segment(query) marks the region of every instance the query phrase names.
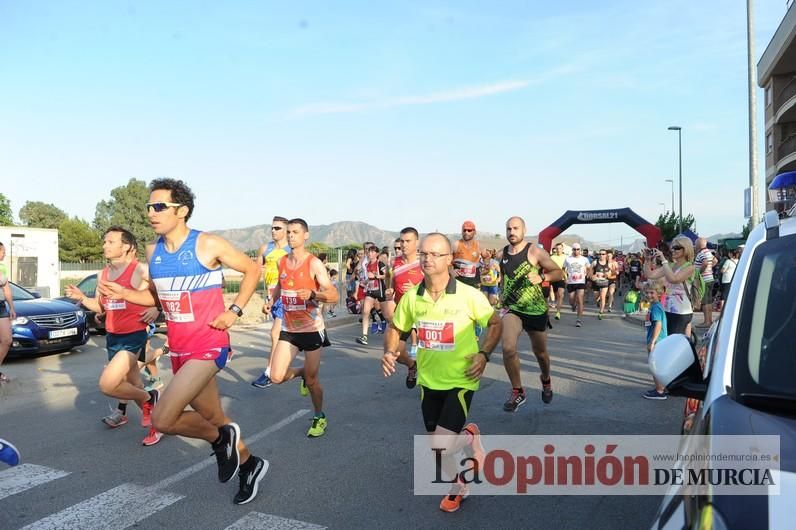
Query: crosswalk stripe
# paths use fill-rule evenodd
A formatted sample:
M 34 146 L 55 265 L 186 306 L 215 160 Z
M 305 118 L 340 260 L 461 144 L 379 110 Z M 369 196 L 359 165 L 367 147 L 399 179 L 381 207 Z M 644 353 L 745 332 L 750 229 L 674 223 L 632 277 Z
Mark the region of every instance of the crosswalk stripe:
M 123 484 L 26 526 L 21 530 L 51 530 L 55 528 L 66 530 L 105 530 L 109 528 L 120 529 L 129 527 L 162 509 L 163 509 L 185 497 L 184 496 L 131 484 Z
M 0 472 L 0 501 L 4 498 L 21 492 L 56 479 L 64 477 L 70 474 L 69 472 L 54 469 L 43 466 L 25 463 L 7 470 Z
M 262 529 L 285 530 L 324 530 L 326 527 L 297 520 L 284 518 L 273 515 L 256 512 L 251 512 L 245 516 L 226 528 L 225 530 L 258 530 Z

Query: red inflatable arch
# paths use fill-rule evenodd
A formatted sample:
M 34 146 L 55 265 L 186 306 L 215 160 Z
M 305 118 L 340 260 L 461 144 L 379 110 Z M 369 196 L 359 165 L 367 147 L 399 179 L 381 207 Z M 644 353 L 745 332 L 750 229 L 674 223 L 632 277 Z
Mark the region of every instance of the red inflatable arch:
M 655 225 L 650 223 L 628 208 L 607 210 L 568 210 L 557 220 L 539 233 L 538 241 L 549 253 L 551 249 L 553 240 L 573 224 L 594 224 L 623 222 L 630 226 L 646 238 L 647 246 L 654 249 L 662 237 L 660 229 Z

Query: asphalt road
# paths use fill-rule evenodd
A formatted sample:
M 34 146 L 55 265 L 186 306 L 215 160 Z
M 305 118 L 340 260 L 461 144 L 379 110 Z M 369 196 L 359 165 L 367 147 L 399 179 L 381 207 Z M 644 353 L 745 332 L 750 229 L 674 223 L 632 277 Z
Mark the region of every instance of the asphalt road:
M 152 448 L 140 445 L 147 431 L 139 425 L 139 413 L 131 407 L 129 424 L 113 431 L 99 421 L 113 403 L 98 391 L 96 382 L 105 360 L 104 337 L 93 337 L 86 346 L 68 354 L 10 361 L 3 368 L 14 380 L 0 389 L 0 436 L 12 441 L 21 451 L 25 465 L 0 471 L 0 528 L 196 528 L 422 528 L 463 526 L 478 528 L 648 528 L 660 499 L 640 496 L 474 496 L 454 515 L 438 511 L 439 496 L 413 496 L 412 435 L 423 433 L 418 390 L 406 390 L 402 375 L 385 380 L 380 372 L 381 339 L 372 337 L 368 348 L 354 343 L 358 325 L 338 326 L 330 331 L 333 346 L 325 351 L 321 372 L 329 426 L 325 437 L 309 440 L 305 435 L 312 415 L 309 399 L 300 397 L 296 381 L 262 390 L 248 384 L 260 373 L 268 337 L 262 329 L 236 330 L 232 337 L 237 354 L 219 378 L 223 405 L 239 425 L 253 452 L 268 459 L 271 466 L 257 498 L 245 507 L 232 504 L 238 481 L 218 484 L 215 463 L 207 443 L 169 436 Z M 528 401 L 515 415 L 501 411 L 509 387 L 498 349 L 471 406 L 471 418 L 479 424 L 484 434 L 677 434 L 683 401 L 649 402 L 639 396 L 651 386 L 643 345 L 643 329 L 614 315 L 601 322 L 589 315 L 583 328 L 574 328 L 574 317 L 567 313 L 550 334 L 555 396 L 551 405 L 541 403 L 537 368 L 526 337 L 521 342 L 524 383 L 528 389 Z M 168 360 L 160 362 L 164 378 L 168 379 Z

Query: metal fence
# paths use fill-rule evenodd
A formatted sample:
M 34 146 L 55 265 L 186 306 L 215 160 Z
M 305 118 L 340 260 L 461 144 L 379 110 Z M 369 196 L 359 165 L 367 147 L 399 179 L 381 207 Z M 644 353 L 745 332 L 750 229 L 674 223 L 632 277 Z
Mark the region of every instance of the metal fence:
M 61 261 L 60 264 L 60 271 L 94 271 L 103 269 L 107 263 L 106 261 L 87 262 L 78 263 L 74 262 L 65 262 Z

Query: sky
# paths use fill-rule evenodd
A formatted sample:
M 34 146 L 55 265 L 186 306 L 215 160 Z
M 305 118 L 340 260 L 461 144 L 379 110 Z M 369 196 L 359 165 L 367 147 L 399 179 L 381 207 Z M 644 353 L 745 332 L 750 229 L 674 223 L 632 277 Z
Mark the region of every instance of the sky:
M 699 234 L 739 231 L 743 223 L 743 190 L 748 184 L 746 3 L 734 0 L 643 2 L 434 1 L 368 2 L 52 1 L 26 2 L 0 0 L 0 193 L 6 194 L 16 215 L 27 200 L 52 203 L 74 216 L 93 221 L 96 204 L 130 179 L 182 178 L 198 196 L 191 226 L 202 229 L 228 229 L 268 223 L 273 215 L 305 218 L 311 225 L 360 220 L 391 231 L 410 224 L 423 231 L 457 232 L 465 219 L 473 219 L 481 232 L 502 233 L 507 217 L 520 214 L 534 235 L 567 211 L 629 207 L 652 222 L 672 203 L 672 187 L 665 179 L 678 179 L 678 136 L 666 127 L 682 126 L 683 209 L 695 216 Z M 757 1 L 755 7 L 756 62 L 787 11 L 785 0 Z M 625 224 L 576 225 L 566 231 L 611 244 L 639 237 Z M 762 89 L 758 89 L 758 127 L 761 180 L 764 172 Z

